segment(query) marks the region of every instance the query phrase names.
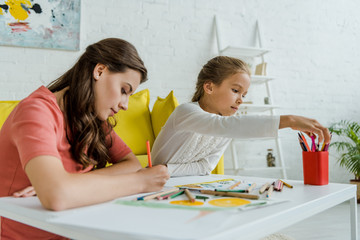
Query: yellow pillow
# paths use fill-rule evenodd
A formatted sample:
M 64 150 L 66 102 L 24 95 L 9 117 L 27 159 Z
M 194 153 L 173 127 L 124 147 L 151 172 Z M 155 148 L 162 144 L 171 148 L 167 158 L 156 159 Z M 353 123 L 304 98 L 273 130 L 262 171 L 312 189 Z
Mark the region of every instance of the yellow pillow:
M 158 97 L 153 107 L 151 114 L 151 122 L 155 137 L 156 138 L 161 130 L 161 129 L 165 124 L 168 118 L 174 110 L 179 104 L 173 93 L 173 91 L 171 91 L 166 98 L 162 98 Z
M 144 168 L 148 166 L 148 156 L 146 155 L 138 155 L 135 157 L 137 157 L 142 167 Z
M 141 154 L 147 154 L 146 145 L 146 141 L 149 140 L 152 147 L 154 139 L 154 135 L 152 129 L 151 123 L 149 106 L 150 98 L 148 88 L 137 93 L 129 97 L 128 110 L 124 111 L 120 111 L 115 115 L 117 124 L 114 130 L 122 139 L 132 150 L 136 155 Z
M 0 101 L 0 129 L 7 118 L 8 116 L 20 101 Z
M 224 155 L 222 155 L 217 165 L 214 170 L 210 173 L 215 174 L 219 174 L 224 175 Z

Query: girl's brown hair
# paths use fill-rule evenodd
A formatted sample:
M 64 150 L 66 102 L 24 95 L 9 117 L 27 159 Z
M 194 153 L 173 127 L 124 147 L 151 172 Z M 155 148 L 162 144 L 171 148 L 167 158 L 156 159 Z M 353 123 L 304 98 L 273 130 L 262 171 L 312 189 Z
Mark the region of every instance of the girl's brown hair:
M 239 59 L 231 57 L 225 56 L 217 56 L 208 61 L 203 67 L 198 76 L 198 79 L 196 85 L 196 90 L 192 98 L 192 102 L 198 102 L 204 94 L 203 84 L 210 81 L 216 85 L 220 85 L 223 81 L 223 80 L 232 75 L 240 72 L 243 73 L 251 74 L 248 65 L 243 61 Z
M 95 107 L 95 103 L 93 70 L 98 63 L 103 64 L 107 67 L 110 72 L 117 73 L 124 73 L 128 68 L 141 72 L 141 84 L 147 80 L 147 71 L 134 46 L 128 42 L 124 40 L 116 38 L 108 38 L 88 46 L 84 54 L 79 59 L 74 66 L 56 80 L 49 84 L 48 89 L 52 92 L 56 92 L 68 87 L 63 96 L 65 118 L 67 125 L 66 135 L 71 146 L 71 152 L 76 162 L 82 164 L 84 168 L 92 164 L 99 168 L 104 167 L 109 159 L 110 159 L 108 149 L 111 145 L 109 134 L 112 130 L 113 124 L 108 120 L 104 122 L 97 118 Z

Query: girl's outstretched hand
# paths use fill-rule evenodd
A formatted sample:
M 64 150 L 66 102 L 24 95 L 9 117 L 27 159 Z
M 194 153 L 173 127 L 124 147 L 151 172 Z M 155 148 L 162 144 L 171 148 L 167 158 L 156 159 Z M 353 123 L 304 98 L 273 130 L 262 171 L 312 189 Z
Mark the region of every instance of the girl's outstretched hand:
M 143 181 L 141 181 L 144 187 L 143 190 L 145 192 L 150 192 L 157 191 L 161 190 L 167 181 L 170 177 L 167 167 L 164 165 L 157 165 L 150 168 L 143 168 L 139 170 L 138 171 L 142 180 Z
M 19 191 L 13 193 L 13 196 L 18 198 L 19 197 L 26 197 L 35 196 L 36 194 L 36 193 L 33 186 L 30 186 L 26 187 L 26 188 Z
M 300 116 L 290 115 L 283 115 L 281 116 L 280 117 L 280 122 L 279 129 L 289 127 L 294 130 L 302 131 L 303 132 L 310 136 L 314 134 L 318 136 L 320 142 L 324 141 L 325 143 L 329 143 L 330 141 L 330 133 L 328 129 L 320 124 L 317 120 L 304 117 Z

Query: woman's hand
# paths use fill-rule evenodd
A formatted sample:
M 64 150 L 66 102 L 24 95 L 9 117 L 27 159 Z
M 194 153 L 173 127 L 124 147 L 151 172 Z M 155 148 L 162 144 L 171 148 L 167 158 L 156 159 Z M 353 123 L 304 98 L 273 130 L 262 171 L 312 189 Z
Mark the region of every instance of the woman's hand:
M 310 137 L 313 133 L 314 134 L 318 135 L 319 141 L 320 142 L 324 141 L 325 143 L 329 143 L 330 141 L 330 133 L 328 129 L 320 124 L 317 120 L 304 117 L 300 116 L 290 115 L 284 115 L 280 116 L 280 122 L 279 129 L 289 127 L 294 130 L 295 130 L 301 131 L 305 133 Z
M 150 168 L 143 168 L 137 171 L 140 175 L 143 181 L 142 182 L 144 187 L 143 188 L 143 192 L 152 192 L 161 190 L 169 178 L 170 176 L 167 167 L 164 165 L 157 165 Z
M 19 191 L 13 193 L 13 196 L 18 198 L 19 197 L 26 197 L 35 196 L 36 194 L 36 193 L 33 186 L 30 186 L 26 187 L 26 188 Z

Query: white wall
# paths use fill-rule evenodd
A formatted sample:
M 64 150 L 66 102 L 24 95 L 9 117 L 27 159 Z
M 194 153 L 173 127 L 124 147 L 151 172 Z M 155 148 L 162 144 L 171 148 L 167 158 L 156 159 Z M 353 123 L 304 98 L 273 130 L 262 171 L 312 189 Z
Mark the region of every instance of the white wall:
M 271 84 L 275 103 L 283 107 L 276 113 L 285 114 L 299 114 L 315 118 L 325 125 L 341 119 L 360 120 L 360 110 L 357 104 L 360 74 L 359 62 L 360 54 L 360 17 L 358 13 L 360 2 L 356 0 L 339 1 L 335 0 L 324 1 L 318 0 L 291 1 L 243 0 L 183 0 L 179 1 L 163 0 L 136 1 L 132 0 L 109 0 L 101 2 L 93 0 L 83 0 L 81 7 L 81 51 L 77 52 L 0 46 L 0 100 L 23 99 L 40 85 L 45 85 L 60 75 L 72 65 L 87 45 L 106 37 L 118 37 L 126 39 L 136 46 L 149 71 L 149 81 L 142 86 L 151 90 L 153 103 L 157 95 L 164 97 L 173 88 L 180 103 L 189 101 L 194 88 L 197 75 L 203 64 L 214 55 L 215 43 L 214 39 L 213 20 L 215 13 L 221 19 L 223 34 L 230 44 L 254 45 L 254 31 L 256 18 L 261 22 L 264 47 L 273 50 L 266 58 L 268 65 L 268 74 L 278 77 Z M 289 178 L 298 179 L 302 178 L 301 153 L 295 132 L 288 130 L 281 130 L 284 158 L 288 167 Z M 330 180 L 334 182 L 347 182 L 352 176 L 336 165 L 335 152 L 330 151 Z M 266 148 L 257 150 L 255 155 L 265 160 Z M 258 98 L 262 93 L 257 93 L 254 87 L 253 96 Z

